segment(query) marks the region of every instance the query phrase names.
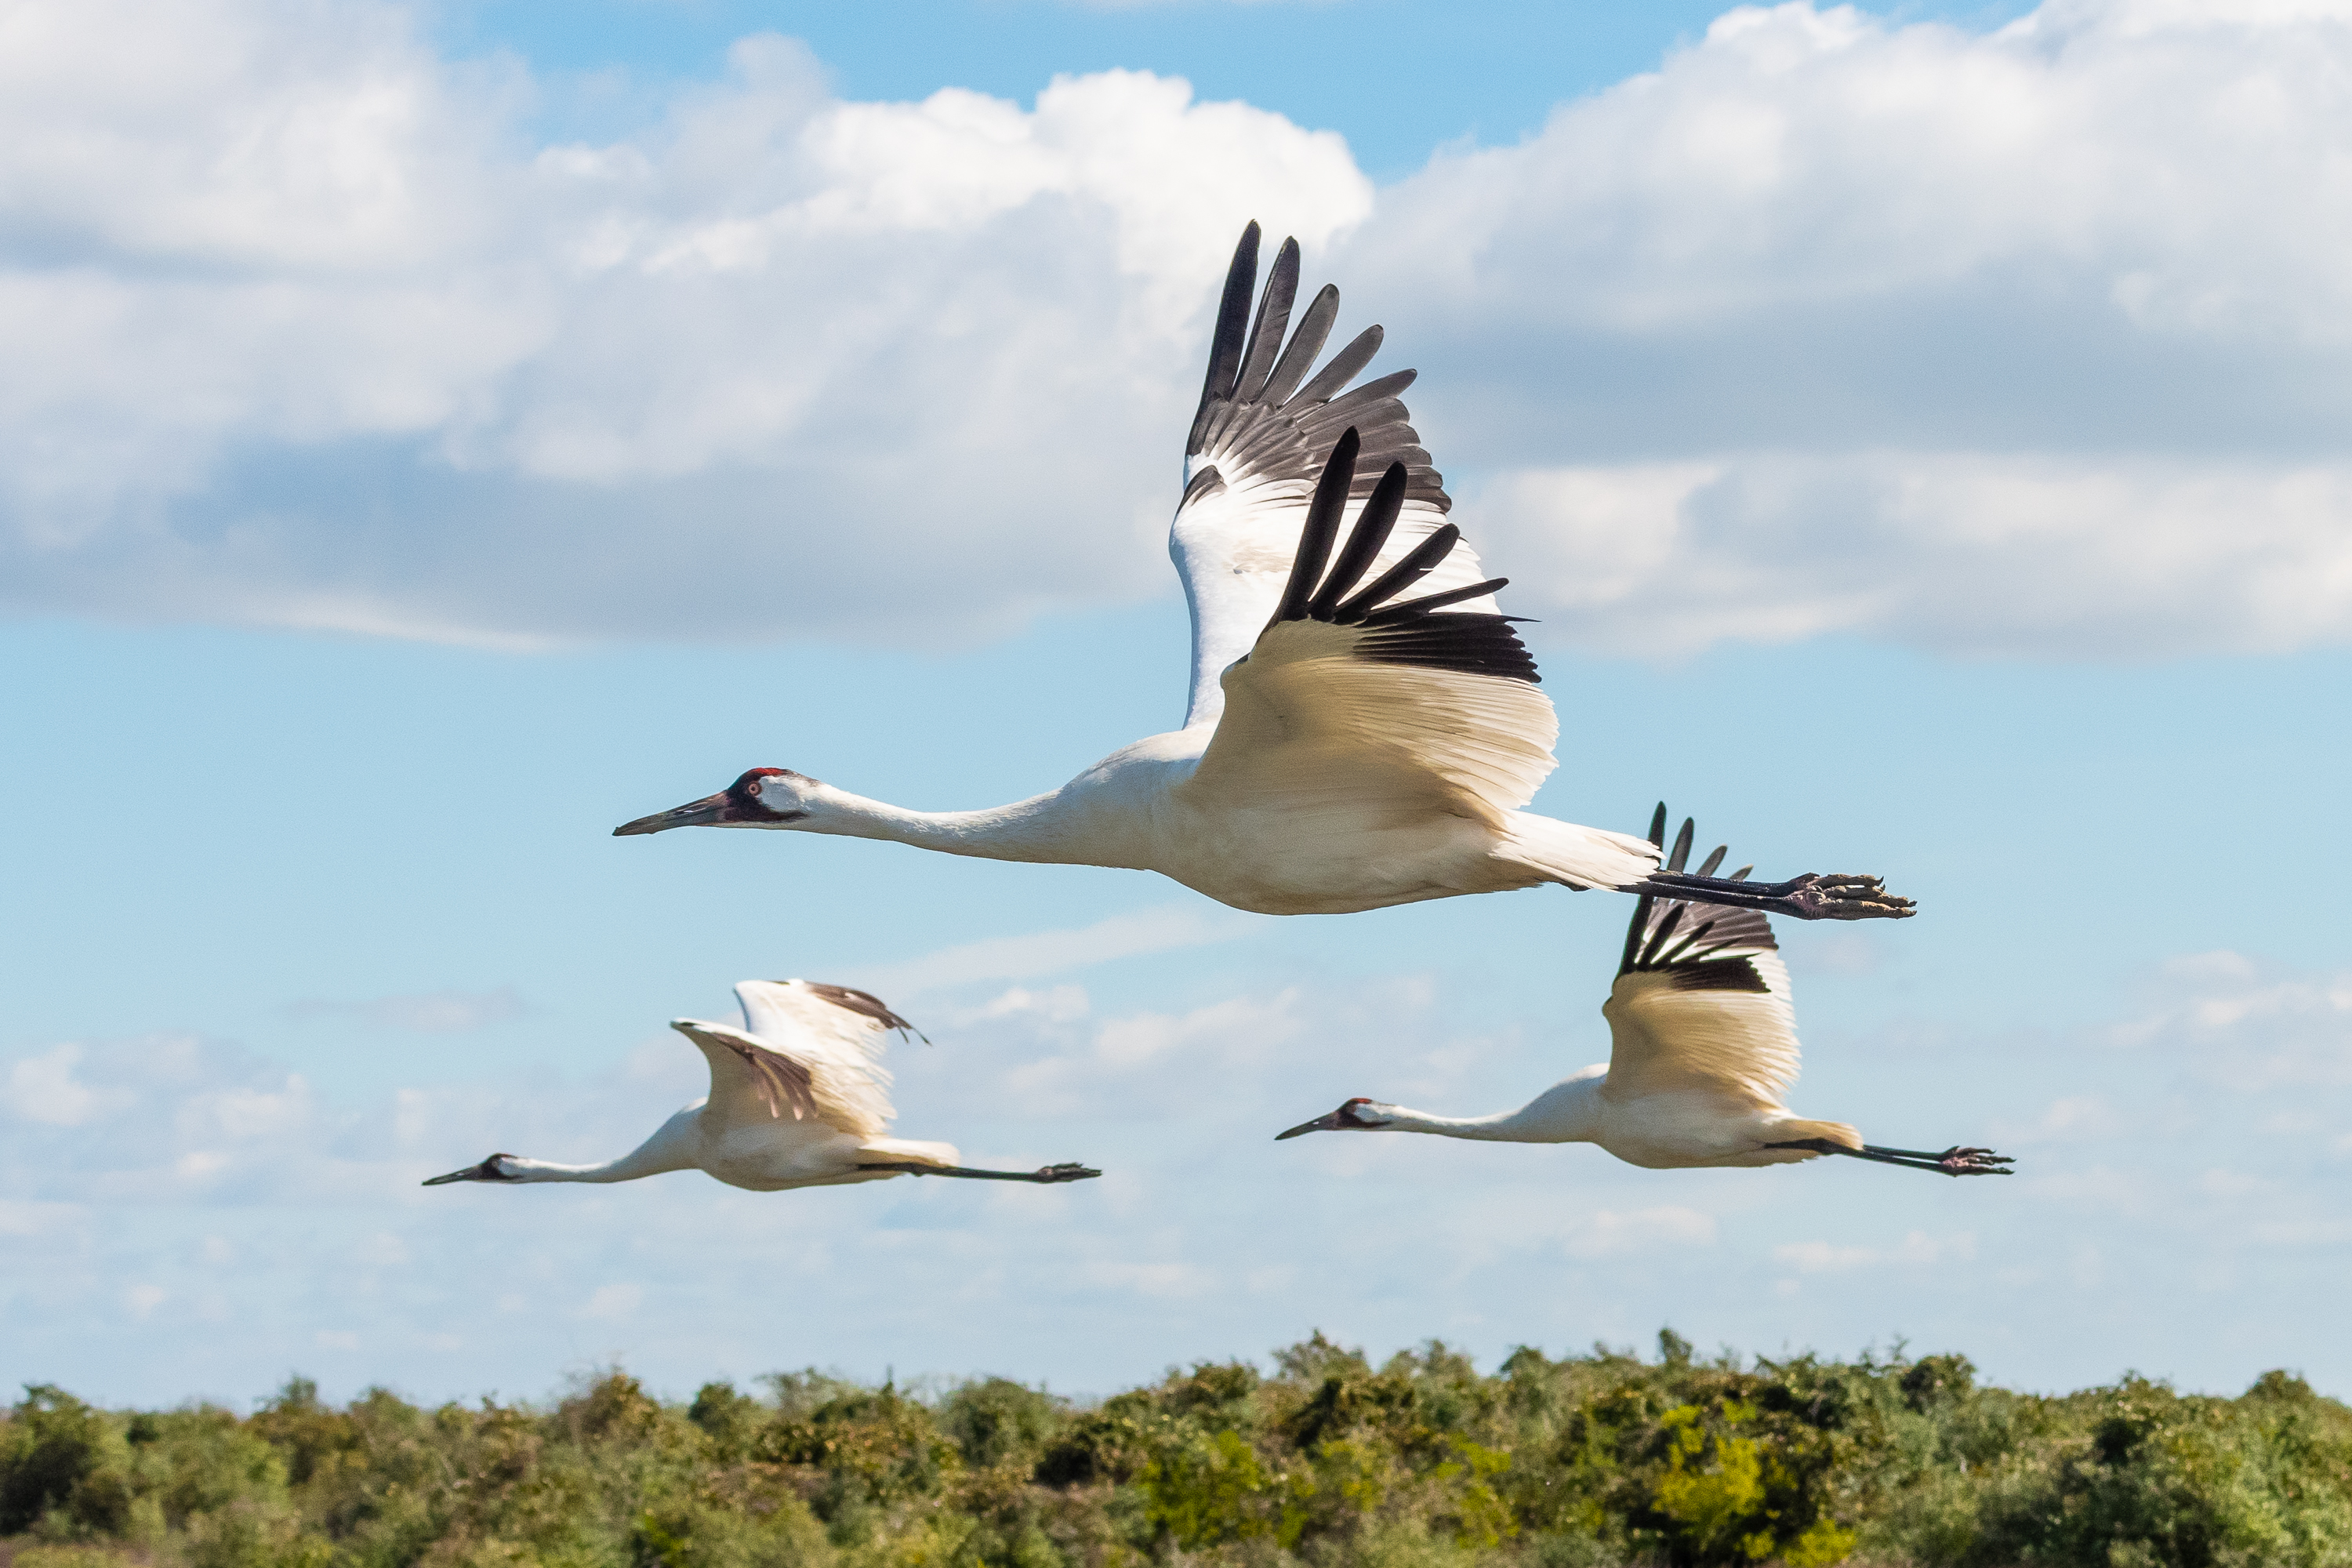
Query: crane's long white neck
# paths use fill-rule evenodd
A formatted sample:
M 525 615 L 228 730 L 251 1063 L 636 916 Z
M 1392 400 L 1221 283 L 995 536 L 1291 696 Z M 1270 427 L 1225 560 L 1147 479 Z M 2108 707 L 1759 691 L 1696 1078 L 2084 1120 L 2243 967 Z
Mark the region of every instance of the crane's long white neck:
M 1471 1118 L 1442 1117 L 1402 1107 L 1387 1108 L 1380 1131 L 1417 1132 L 1467 1140 L 1542 1143 L 1593 1141 L 1600 1130 L 1601 1107 L 1598 1096 L 1603 1068 L 1594 1068 L 1553 1087 L 1519 1110 Z
M 802 796 L 808 816 L 787 826 L 796 830 L 892 841 L 940 852 L 1005 860 L 1091 864 L 1090 857 L 1099 852 L 1063 790 L 983 810 L 932 813 L 907 809 L 820 784 Z
M 509 1155 L 500 1162 L 501 1170 L 515 1183 L 617 1183 L 697 1166 L 693 1154 L 701 1105 L 696 1104 L 679 1112 L 636 1149 L 614 1160 L 591 1164 L 571 1164 Z

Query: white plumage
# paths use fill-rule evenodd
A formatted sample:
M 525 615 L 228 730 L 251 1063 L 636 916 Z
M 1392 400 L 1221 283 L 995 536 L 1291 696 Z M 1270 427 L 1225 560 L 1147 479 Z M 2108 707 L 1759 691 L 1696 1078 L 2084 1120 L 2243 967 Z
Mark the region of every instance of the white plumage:
M 1309 377 L 1337 315 L 1338 290 L 1326 286 L 1292 325 L 1299 251 L 1286 240 L 1252 321 L 1259 230 L 1249 226 L 1227 279 L 1170 547 L 1192 613 L 1192 679 L 1184 728 L 1128 745 L 1054 792 L 989 811 L 909 812 L 781 768 L 752 769 L 720 794 L 623 825 L 622 837 L 691 826 L 776 828 L 886 839 L 958 855 L 1153 869 L 1229 905 L 1269 914 L 1332 913 L 1547 884 L 1654 892 L 1809 918 L 1903 917 L 1913 909 L 1870 877 L 1807 877 L 1770 886 L 1659 875 L 1657 849 L 1640 838 L 1524 812 L 1552 767 L 1559 722 L 1526 650 L 1496 607 L 1491 581 L 1445 516 L 1452 504 L 1398 396 L 1414 377 L 1409 370 L 1343 391 L 1376 352 L 1382 333 L 1370 327 Z
M 1622 966 L 1601 1011 L 1611 1028 L 1612 1058 L 1559 1083 L 1517 1110 L 1476 1118 L 1445 1118 L 1360 1097 L 1327 1115 L 1277 1134 L 1277 1140 L 1324 1131 L 1407 1131 L 1482 1141 L 1595 1143 L 1622 1161 L 1650 1168 L 1767 1165 L 1838 1154 L 1954 1175 L 2008 1173 L 2009 1160 L 1987 1150 L 1956 1146 L 1938 1152 L 1868 1146 L 1851 1124 L 1799 1118 L 1784 1102 L 1801 1065 L 1788 974 L 1766 917 L 1752 910 L 1713 910 L 1682 901 L 1644 899 L 1631 922 Z M 1694 827 L 1686 820 L 1667 865 L 1678 872 L 1686 860 Z M 1651 841 L 1663 846 L 1664 806 L 1652 824 Z M 1711 877 L 1727 853 L 1718 847 L 1699 872 Z
M 670 1024 L 702 1051 L 711 1076 L 709 1094 L 677 1112 L 635 1151 L 603 1163 L 574 1166 L 499 1152 L 470 1167 L 429 1179 L 426 1185 L 469 1181 L 509 1183 L 614 1183 L 678 1170 L 698 1169 L 730 1185 L 758 1191 L 874 1181 L 906 1173 L 1041 1183 L 1073 1181 L 1100 1174 L 1078 1164 L 1060 1164 L 1024 1173 L 962 1168 L 957 1149 L 949 1143 L 890 1138 L 889 1074 L 880 1062 L 887 1034 L 911 1032 L 906 1021 L 866 993 L 795 979 L 779 982 L 744 981 L 734 987 L 743 1016 L 743 1026 L 683 1018 Z

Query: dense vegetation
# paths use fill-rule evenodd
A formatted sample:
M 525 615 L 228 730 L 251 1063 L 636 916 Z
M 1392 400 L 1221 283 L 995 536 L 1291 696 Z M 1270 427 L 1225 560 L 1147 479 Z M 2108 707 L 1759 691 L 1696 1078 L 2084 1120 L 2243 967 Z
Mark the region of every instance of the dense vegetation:
M 1319 1337 L 1276 1353 L 1271 1376 L 1246 1363 L 1202 1364 L 1086 1409 L 1003 1379 L 971 1382 L 927 1396 L 805 1373 L 772 1376 L 761 1397 L 712 1383 L 685 1406 L 663 1405 L 614 1372 L 547 1409 L 485 1403 L 424 1410 L 380 1390 L 335 1409 L 299 1378 L 248 1417 L 207 1405 L 138 1414 L 96 1409 L 51 1386 L 31 1387 L 0 1430 L 0 1568 L 760 1568 L 1073 1563 L 1556 1564 L 2352 1564 L 2352 1410 L 2276 1372 L 2236 1399 L 2183 1396 L 2144 1380 L 2052 1398 L 1978 1386 L 1964 1357 L 1706 1362 L 1668 1331 L 1655 1363 L 1605 1350 L 1558 1361 L 1521 1349 L 1489 1377 L 1439 1343 L 1378 1367 Z

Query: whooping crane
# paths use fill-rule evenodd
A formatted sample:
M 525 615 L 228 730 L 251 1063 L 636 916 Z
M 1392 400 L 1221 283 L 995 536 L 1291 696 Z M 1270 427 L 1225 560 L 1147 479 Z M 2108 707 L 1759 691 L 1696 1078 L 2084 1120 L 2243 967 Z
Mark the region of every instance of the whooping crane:
M 1288 333 L 1300 263 L 1296 241 L 1284 242 L 1251 323 L 1259 228 L 1244 231 L 1227 279 L 1169 545 L 1193 615 L 1191 702 L 1183 728 L 1128 745 L 1054 792 L 990 810 L 918 812 L 858 796 L 786 768 L 753 768 L 719 794 L 616 827 L 618 837 L 692 826 L 785 829 L 884 839 L 959 855 L 1154 870 L 1234 907 L 1271 914 L 1336 913 L 1545 884 L 1653 893 L 1811 919 L 1901 918 L 1915 911 L 1873 877 L 1811 875 L 1768 886 L 1660 872 L 1657 847 L 1633 836 L 1581 826 L 1522 811 L 1554 765 L 1558 722 L 1531 658 L 1492 597 L 1506 579 L 1487 579 L 1445 513 L 1452 504 L 1398 397 L 1416 374 L 1403 371 L 1342 393 L 1382 342 L 1374 325 L 1308 376 L 1334 323 L 1339 291 L 1325 286 Z M 1323 570 L 1351 509 L 1353 526 L 1328 575 Z
M 1096 1177 L 1100 1172 L 1071 1163 L 1024 1173 L 963 1168 L 952 1144 L 885 1137 L 894 1114 L 886 1091 L 891 1078 L 878 1060 L 888 1032 L 908 1033 L 912 1026 L 864 992 L 794 979 L 778 982 L 745 981 L 735 986 L 745 1027 L 688 1018 L 670 1023 L 703 1051 L 711 1074 L 709 1095 L 676 1113 L 635 1152 L 601 1164 L 568 1165 L 499 1152 L 472 1166 L 426 1180 L 425 1186 L 471 1181 L 507 1183 L 615 1183 L 677 1170 L 698 1169 L 732 1186 L 761 1191 L 883 1180 L 901 1173 L 1050 1184 Z
M 1516 1111 L 1466 1119 L 1436 1116 L 1359 1096 L 1330 1113 L 1277 1134 L 1277 1142 L 1319 1131 L 1402 1131 L 1509 1142 L 1592 1142 L 1629 1163 L 1652 1168 L 1768 1165 L 1836 1154 L 1952 1175 L 2009 1174 L 2010 1159 L 1984 1149 L 1955 1146 L 1939 1153 L 1866 1145 L 1853 1125 L 1797 1118 L 1782 1101 L 1800 1068 L 1789 981 L 1767 918 L 1750 909 L 1703 913 L 1686 901 L 1643 897 L 1631 921 L 1620 969 L 1602 1012 L 1612 1029 L 1612 1059 L 1572 1075 Z M 1676 871 L 1685 864 L 1695 826 L 1686 819 L 1666 864 Z M 1662 846 L 1666 809 L 1659 805 L 1650 840 Z M 1700 869 L 1710 877 L 1727 854 L 1718 847 Z

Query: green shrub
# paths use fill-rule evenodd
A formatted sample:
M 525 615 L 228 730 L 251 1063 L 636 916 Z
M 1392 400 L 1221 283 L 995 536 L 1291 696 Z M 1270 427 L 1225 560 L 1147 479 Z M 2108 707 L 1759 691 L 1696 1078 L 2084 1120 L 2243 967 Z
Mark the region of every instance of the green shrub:
M 107 1416 L 51 1384 L 29 1385 L 0 1435 L 0 1535 L 16 1535 L 43 1525 L 51 1535 L 92 1537 L 121 1533 L 129 1523 L 131 1498 L 126 1443 Z
M 991 1378 L 960 1384 L 942 1401 L 938 1414 L 942 1431 L 956 1445 L 965 1465 L 973 1468 L 1010 1466 L 1034 1470 L 1045 1449 L 1068 1422 L 1066 1404 L 1045 1393 L 1005 1379 Z

